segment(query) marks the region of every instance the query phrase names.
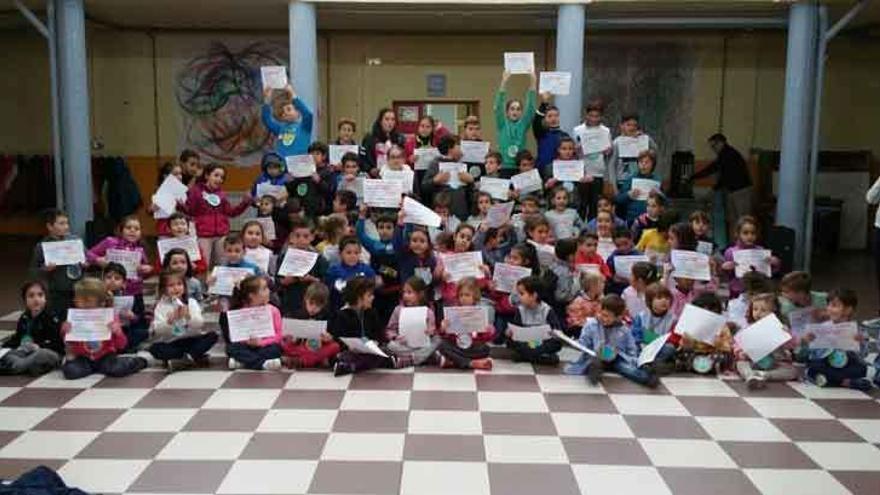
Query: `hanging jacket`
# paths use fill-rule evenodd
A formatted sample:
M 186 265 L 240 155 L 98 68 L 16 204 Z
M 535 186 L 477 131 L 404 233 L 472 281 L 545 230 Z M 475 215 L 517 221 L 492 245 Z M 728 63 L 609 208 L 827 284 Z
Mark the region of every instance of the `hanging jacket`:
M 124 217 L 135 213 L 141 205 L 141 196 L 137 184 L 123 158 L 118 157 L 105 160 L 104 166 L 106 170 L 105 177 L 107 184 L 107 205 L 110 218 L 117 222 Z
M 180 209 L 194 220 L 198 237 L 219 237 L 228 234 L 230 229 L 229 218 L 240 215 L 250 207 L 250 202 L 244 201 L 233 207 L 228 200 L 225 192 L 221 189 L 212 190 L 203 182 L 198 182 L 190 188 L 187 194 L 187 199 Z M 207 198 L 212 194 L 217 196 L 218 203 L 214 205 L 210 204 Z

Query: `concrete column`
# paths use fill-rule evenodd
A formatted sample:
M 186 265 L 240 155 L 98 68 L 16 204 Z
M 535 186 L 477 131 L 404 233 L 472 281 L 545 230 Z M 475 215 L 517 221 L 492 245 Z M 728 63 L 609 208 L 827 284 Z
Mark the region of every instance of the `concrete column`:
M 85 233 L 86 222 L 93 219 L 93 195 L 91 165 L 89 99 L 84 11 L 83 0 L 56 0 L 55 12 L 56 18 L 55 27 L 56 31 L 61 138 L 63 150 L 64 182 L 65 205 L 70 216 L 72 232 L 83 237 Z
M 317 140 L 320 127 L 318 123 L 320 114 L 319 109 L 320 96 L 318 86 L 318 64 L 316 14 L 315 5 L 311 2 L 299 0 L 291 0 L 289 4 L 289 38 L 290 76 L 291 82 L 297 94 L 312 111 L 315 115 L 312 136 L 312 140 Z
M 570 95 L 554 97 L 556 105 L 560 110 L 560 127 L 567 132 L 571 132 L 574 127 L 580 123 L 582 111 L 582 95 L 584 64 L 584 46 L 585 24 L 586 17 L 584 4 L 563 4 L 558 7 L 556 42 L 556 71 L 572 73 Z
M 818 35 L 818 3 L 813 1 L 803 1 L 790 6 L 786 68 L 784 107 L 782 127 L 781 150 L 776 217 L 776 223 L 794 229 L 796 233 L 794 266 L 799 268 L 804 266 L 804 235 L 806 218 L 809 171 L 809 154 L 811 143 L 811 128 L 816 72 L 815 58 Z

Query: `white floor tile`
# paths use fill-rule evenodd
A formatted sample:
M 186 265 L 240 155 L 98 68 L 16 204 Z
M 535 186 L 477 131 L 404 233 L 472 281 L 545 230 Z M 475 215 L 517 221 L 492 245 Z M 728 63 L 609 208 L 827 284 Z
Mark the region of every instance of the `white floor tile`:
M 314 372 L 297 372 L 292 374 L 285 385 L 285 389 L 333 390 L 343 390 L 347 389 L 353 376 L 349 375 L 334 378 L 333 374 L 325 371 L 316 371 Z
M 651 415 L 674 416 L 688 416 L 689 412 L 687 410 L 675 396 L 624 394 L 609 394 L 610 398 L 620 413 L 627 415 Z
M 661 379 L 662 384 L 673 394 L 677 396 L 714 396 L 735 397 L 739 395 L 725 383 L 717 378 L 693 378 L 671 377 L 666 377 Z
M 535 375 L 542 393 L 573 393 L 596 394 L 604 394 L 605 392 L 601 384 L 591 385 L 584 376 L 560 375 Z
M 405 435 L 401 434 L 342 433 L 331 433 L 327 439 L 320 459 L 325 460 L 364 461 L 401 461 L 403 452 Z
M 853 389 L 837 387 L 819 387 L 807 382 L 787 382 L 788 386 L 792 388 L 807 398 L 812 399 L 860 399 L 869 400 L 872 398 L 861 391 Z
M 581 413 L 553 413 L 552 418 L 560 437 L 584 437 L 607 438 L 634 438 L 634 434 L 624 419 L 622 415 L 616 414 Z
M 0 458 L 43 459 L 69 459 L 76 455 L 98 436 L 99 432 L 42 431 L 29 431 L 22 434 L 0 450 Z
M 763 495 L 789 495 L 794 492 L 800 495 L 845 495 L 851 493 L 828 472 L 820 470 L 811 470 L 743 469 L 744 473 Z
M 408 430 L 409 434 L 437 434 L 460 435 L 482 435 L 481 415 L 476 411 L 443 411 L 415 410 L 410 412 Z
M 470 373 L 465 374 L 438 373 L 416 373 L 414 376 L 413 390 L 430 391 L 477 391 L 475 375 Z
M 0 387 L 0 401 L 2 401 L 22 389 L 18 387 Z
M 13 322 L 17 321 L 21 316 L 24 312 L 22 310 L 18 310 L 3 315 L 0 319 L 0 321 L 7 322 Z
M 589 494 L 593 493 L 622 494 L 637 493 L 641 495 L 671 495 L 671 492 L 660 475 L 656 468 L 647 466 L 617 466 L 595 465 L 581 465 L 575 464 L 571 467 L 582 493 Z
M 60 370 L 55 370 L 27 384 L 26 387 L 31 388 L 53 388 L 76 389 L 83 389 L 92 387 L 95 384 L 105 378 L 104 375 L 95 374 L 75 380 L 68 380 L 64 378 Z
M 92 409 L 126 409 L 131 407 L 138 403 L 150 390 L 145 388 L 91 388 L 82 392 L 65 404 L 63 408 Z
M 794 419 L 833 419 L 833 416 L 819 406 L 807 399 L 793 398 L 770 398 L 748 397 L 745 399 L 758 413 L 767 418 Z
M 73 459 L 63 466 L 59 471 L 66 484 L 91 493 L 123 493 L 135 480 L 150 463 L 150 460 L 119 460 L 103 459 L 99 460 L 85 459 Z
M 487 464 L 480 462 L 471 463 L 463 462 L 426 462 L 406 461 L 403 466 L 400 491 L 400 495 L 447 495 L 451 494 L 490 495 L 490 489 Z
M 222 494 L 297 494 L 306 493 L 310 484 L 318 461 L 292 460 L 239 460 L 234 463 L 221 484 L 217 493 Z
M 532 463 L 536 464 L 553 463 L 568 463 L 567 455 L 559 437 L 553 436 L 521 436 L 499 435 L 484 435 L 484 444 L 487 462 L 510 463 Z
M 653 465 L 659 467 L 683 467 L 706 468 L 738 468 L 734 462 L 718 444 L 713 441 L 704 440 L 660 439 L 638 439 Z
M 492 370 L 475 370 L 474 374 L 509 374 L 532 375 L 535 373 L 533 365 L 525 362 L 519 363 L 504 359 L 493 359 L 493 366 Z
M 848 470 L 859 471 L 880 471 L 880 449 L 873 445 L 865 443 L 833 442 L 797 442 L 798 447 L 802 450 L 820 466 L 824 469 L 829 471 L 838 470 L 844 471 Z
M 256 389 L 221 389 L 215 391 L 202 407 L 204 409 L 255 409 L 266 410 L 270 409 L 277 399 L 280 394 L 280 389 L 268 389 L 264 390 Z
M 267 412 L 257 430 L 261 432 L 330 432 L 332 428 L 338 413 L 336 410 L 304 410 L 282 409 L 274 409 Z
M 164 460 L 230 460 L 238 458 L 253 434 L 251 433 L 229 432 L 180 432 L 158 454 L 157 459 Z
M 869 443 L 880 444 L 880 420 L 864 419 L 839 419 L 839 421 L 855 432 Z
M 548 407 L 544 398 L 543 394 L 535 392 L 478 392 L 479 410 L 483 412 L 508 412 L 533 413 L 548 412 Z
M 53 413 L 56 412 L 54 408 L 18 407 L 14 408 L 0 408 L 0 431 L 23 431 L 31 429 Z
M 405 411 L 409 409 L 410 395 L 410 391 L 401 391 L 395 390 L 391 391 L 381 390 L 347 390 L 340 407 L 340 410 L 390 410 Z
M 183 371 L 177 372 L 168 376 L 154 387 L 160 389 L 172 388 L 181 389 L 215 389 L 220 387 L 232 373 L 228 371 L 200 371 Z
M 185 409 L 143 408 L 141 409 L 129 409 L 118 418 L 107 429 L 108 431 L 127 432 L 178 432 L 185 426 L 196 413 L 198 409 Z
M 788 437 L 772 423 L 768 420 L 763 418 L 703 417 L 695 418 L 712 438 L 717 441 L 776 442 L 789 442 Z

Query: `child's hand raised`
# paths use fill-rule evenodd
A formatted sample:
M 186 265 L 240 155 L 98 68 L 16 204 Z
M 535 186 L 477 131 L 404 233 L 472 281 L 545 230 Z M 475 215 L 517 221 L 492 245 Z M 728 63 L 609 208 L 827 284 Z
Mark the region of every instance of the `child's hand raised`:
M 366 218 L 368 211 L 368 207 L 364 204 L 362 204 L 359 208 L 359 218 L 362 219 L 366 219 Z

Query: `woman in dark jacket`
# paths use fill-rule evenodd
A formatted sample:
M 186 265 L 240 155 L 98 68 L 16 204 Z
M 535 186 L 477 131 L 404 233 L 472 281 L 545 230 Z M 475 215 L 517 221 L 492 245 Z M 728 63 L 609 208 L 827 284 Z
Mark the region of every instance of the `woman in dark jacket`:
M 387 159 L 387 153 L 392 146 L 405 147 L 406 137 L 397 130 L 397 122 L 395 113 L 393 109 L 385 107 L 380 110 L 370 133 L 365 136 L 362 142 L 361 170 L 370 174 L 371 177 L 378 177 L 379 165 Z

